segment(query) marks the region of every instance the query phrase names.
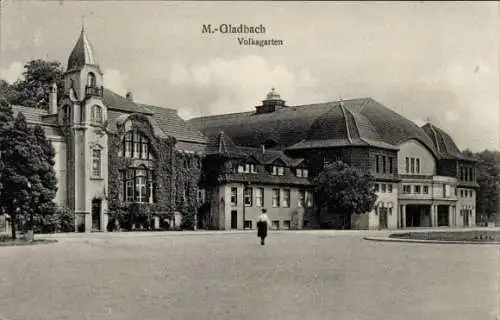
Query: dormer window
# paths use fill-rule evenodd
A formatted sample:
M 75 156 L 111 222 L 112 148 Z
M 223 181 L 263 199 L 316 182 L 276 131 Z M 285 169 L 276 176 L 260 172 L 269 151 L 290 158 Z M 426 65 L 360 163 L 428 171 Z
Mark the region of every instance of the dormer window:
M 307 178 L 308 176 L 308 169 L 298 168 L 296 170 L 296 176 L 298 177 Z
M 238 165 L 238 173 L 257 173 L 255 164 L 245 163 L 247 164 L 242 164 Z
M 284 174 L 284 167 L 282 166 L 272 166 L 271 174 L 274 175 L 283 176 Z

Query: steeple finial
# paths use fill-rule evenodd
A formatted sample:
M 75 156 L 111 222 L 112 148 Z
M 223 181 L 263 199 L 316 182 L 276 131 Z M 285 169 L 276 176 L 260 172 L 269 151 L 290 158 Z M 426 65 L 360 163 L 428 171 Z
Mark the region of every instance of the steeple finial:
M 85 30 L 85 16 L 86 15 L 82 14 L 82 25 L 81 32 L 83 33 Z

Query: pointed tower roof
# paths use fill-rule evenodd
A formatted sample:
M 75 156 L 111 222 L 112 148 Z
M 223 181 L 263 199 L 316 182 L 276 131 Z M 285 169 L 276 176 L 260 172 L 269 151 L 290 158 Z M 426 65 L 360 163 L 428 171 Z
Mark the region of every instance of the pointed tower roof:
M 91 65 L 96 66 L 100 70 L 97 58 L 94 51 L 92 46 L 86 35 L 85 29 L 82 25 L 82 29 L 80 35 L 69 57 L 67 67 L 67 71 L 77 70 L 81 69 L 84 65 Z

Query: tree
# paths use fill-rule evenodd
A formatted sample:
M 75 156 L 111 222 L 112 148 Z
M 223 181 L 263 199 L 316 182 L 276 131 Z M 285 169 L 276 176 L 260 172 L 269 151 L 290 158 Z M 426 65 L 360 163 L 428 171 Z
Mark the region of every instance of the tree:
M 488 218 L 494 213 L 497 212 L 499 205 L 500 183 L 500 152 L 485 150 L 479 153 L 473 155 L 478 159 L 476 175 L 476 179 L 479 185 L 479 189 L 477 190 L 476 205 L 476 209 L 478 213 L 478 217 L 481 215 Z
M 10 84 L 6 81 L 2 79 L 0 79 L 0 99 L 4 99 L 9 102 L 14 101 L 18 99 L 18 93 L 11 84 Z
M 34 146 L 36 146 L 38 153 L 37 155 L 40 159 L 40 164 L 38 174 L 41 183 L 38 187 L 40 192 L 39 198 L 34 208 L 35 209 L 34 213 L 40 215 L 45 215 L 54 213 L 55 207 L 54 199 L 57 191 L 57 180 L 54 168 L 55 162 L 55 151 L 51 142 L 47 139 L 44 131 L 41 126 L 36 125 L 33 129 Z
M 0 147 L 2 144 L 2 142 L 6 136 L 6 132 L 12 124 L 13 120 L 13 113 L 12 108 L 10 104 L 7 100 L 0 96 Z M 2 153 L 3 149 L 0 148 L 0 177 L 2 176 L 4 165 L 4 160 L 2 157 Z M 0 196 L 4 191 L 0 182 Z M 4 213 L 0 207 L 0 214 Z M 1 177 L 0 180 L 1 182 Z
M 13 125 L 4 130 L 0 148 L 2 155 L 3 168 L 0 180 L 2 187 L 1 200 L 0 204 L 4 212 L 8 213 L 11 217 L 12 233 L 12 238 L 16 239 L 16 231 L 17 223 L 31 213 L 32 207 L 38 196 L 38 189 L 41 183 L 38 173 L 40 165 L 40 160 L 37 155 L 38 151 L 35 145 L 23 114 L 19 113 L 16 118 Z
M 325 210 L 328 215 L 341 215 L 350 228 L 350 218 L 352 214 L 359 214 L 368 212 L 373 209 L 377 197 L 373 188 L 373 177 L 367 173 L 363 174 L 341 162 L 336 162 L 325 165 L 323 170 L 314 180 L 316 187 L 315 193 L 316 195 L 316 202 L 318 209 L 318 220 L 320 220 L 320 211 Z
M 56 82 L 58 88 L 58 92 L 63 92 L 64 87 L 63 76 L 63 70 L 59 61 L 48 61 L 37 59 L 29 62 L 24 66 L 23 79 L 17 81 L 13 84 L 12 88 L 15 92 L 10 94 L 9 101 L 10 103 L 35 108 L 48 108 L 50 88 L 53 82 Z M 60 99 L 61 95 L 59 93 L 58 98 Z

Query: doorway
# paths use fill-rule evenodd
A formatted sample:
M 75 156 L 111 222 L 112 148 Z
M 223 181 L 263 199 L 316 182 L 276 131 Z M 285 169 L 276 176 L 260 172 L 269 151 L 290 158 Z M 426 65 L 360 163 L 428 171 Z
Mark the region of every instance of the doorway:
M 101 228 L 101 208 L 102 200 L 100 199 L 93 199 L 92 202 L 92 231 L 102 231 Z
M 231 213 L 231 229 L 237 229 L 237 212 L 236 210 L 232 210 Z
M 384 207 L 378 209 L 379 211 L 379 228 L 382 229 L 387 229 L 388 227 L 388 215 L 387 213 L 388 209 Z
M 438 205 L 437 210 L 438 222 L 438 226 L 448 226 L 450 225 L 449 216 L 449 210 L 450 210 L 448 205 Z
M 469 225 L 469 212 L 471 211 L 467 210 L 463 210 L 464 226 L 464 227 L 468 227 Z

